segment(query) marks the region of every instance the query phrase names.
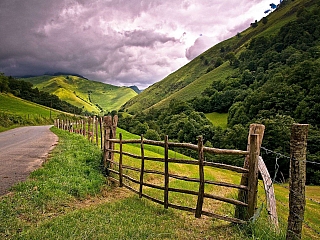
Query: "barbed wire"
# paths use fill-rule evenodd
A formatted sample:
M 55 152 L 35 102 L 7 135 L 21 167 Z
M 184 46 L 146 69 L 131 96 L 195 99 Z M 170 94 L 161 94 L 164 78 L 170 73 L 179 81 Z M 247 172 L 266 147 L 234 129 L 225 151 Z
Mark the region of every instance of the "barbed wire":
M 262 151 L 263 149 L 267 155 L 270 154 L 274 154 L 275 156 L 275 173 L 271 184 L 267 186 L 266 190 L 269 191 L 273 184 L 276 183 L 280 186 L 290 191 L 291 192 L 296 193 L 298 193 L 294 191 L 287 186 L 284 186 L 283 183 L 276 181 L 277 175 L 278 175 L 279 167 L 278 160 L 281 158 L 290 159 L 292 158 L 281 153 L 276 152 L 272 150 L 270 150 L 264 147 L 261 147 Z M 307 228 L 311 230 L 315 233 L 320 236 L 320 231 L 312 227 L 309 222 L 308 222 L 295 212 L 292 212 Z M 318 162 L 310 161 L 306 160 L 302 162 L 304 162 L 312 164 L 320 165 L 320 163 Z M 286 204 L 278 200 L 276 201 L 286 208 L 290 207 Z M 318 204 L 320 204 L 320 203 L 310 198 L 306 198 L 309 200 Z M 268 211 L 268 208 L 265 209 Z M 291 160 L 296 160 L 294 159 L 293 159 Z

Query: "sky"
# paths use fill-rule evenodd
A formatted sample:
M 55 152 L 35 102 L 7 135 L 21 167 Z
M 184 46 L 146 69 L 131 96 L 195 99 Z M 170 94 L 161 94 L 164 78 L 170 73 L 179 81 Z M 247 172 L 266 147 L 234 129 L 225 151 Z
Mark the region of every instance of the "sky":
M 6 75 L 17 76 L 62 72 L 79 74 L 89 79 L 103 82 L 119 86 L 130 86 L 135 85 L 143 89 L 162 79 L 178 69 L 209 48 L 220 42 L 233 36 L 249 27 L 250 23 L 260 19 L 265 16 L 264 10 L 270 9 L 270 3 L 278 3 L 271 0 L 147 0 L 7 0 L 0 0 L 0 71 Z

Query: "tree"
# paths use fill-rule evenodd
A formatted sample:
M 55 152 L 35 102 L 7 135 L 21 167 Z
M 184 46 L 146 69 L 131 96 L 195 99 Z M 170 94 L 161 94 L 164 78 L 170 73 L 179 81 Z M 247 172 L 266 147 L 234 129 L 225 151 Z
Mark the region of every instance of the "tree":
M 9 87 L 9 81 L 7 77 L 2 73 L 0 73 L 0 92 L 8 92 L 10 90 Z
M 267 24 L 268 20 L 267 17 L 263 17 L 262 19 L 262 23 L 265 24 Z
M 155 130 L 151 129 L 148 129 L 145 135 L 143 136 L 147 139 L 159 141 L 161 140 L 159 133 Z

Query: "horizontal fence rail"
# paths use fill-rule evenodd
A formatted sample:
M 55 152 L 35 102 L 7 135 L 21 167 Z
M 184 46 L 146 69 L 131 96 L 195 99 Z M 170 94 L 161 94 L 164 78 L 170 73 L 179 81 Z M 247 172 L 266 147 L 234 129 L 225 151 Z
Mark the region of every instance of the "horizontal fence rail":
M 106 174 L 110 180 L 117 182 L 121 187 L 125 187 L 138 194 L 140 198 L 144 197 L 150 200 L 163 205 L 166 209 L 170 207 L 186 211 L 193 212 L 198 219 L 203 215 L 213 217 L 235 223 L 244 223 L 253 216 L 257 201 L 258 162 L 262 136 L 257 129 L 264 128 L 264 125 L 254 124 L 250 125 L 250 129 L 248 137 L 248 147 L 246 151 L 230 149 L 209 148 L 204 146 L 202 137 L 199 137 L 197 145 L 188 143 L 169 142 L 167 135 L 164 141 L 157 141 L 144 139 L 142 135 L 140 139 L 122 139 L 122 135 L 116 140 L 116 132 L 118 120 L 117 116 L 106 116 L 102 117 L 90 117 L 78 120 L 55 120 L 55 127 L 80 134 L 96 145 L 100 145 L 103 152 L 103 159 L 102 161 Z M 218 168 L 242 174 L 241 183 L 237 184 L 219 181 L 214 181 L 209 179 L 205 179 L 205 169 L 209 168 Z M 225 216 L 203 210 L 204 199 L 211 199 L 234 205 L 236 209 L 240 209 L 239 213 L 236 212 L 235 217 Z M 245 162 L 244 167 L 239 167 L 220 163 L 205 161 L 204 153 L 219 155 L 236 155 L 245 157 Z M 187 194 L 197 198 L 196 203 L 194 208 L 174 204 L 169 201 L 169 192 Z M 210 185 L 234 189 L 239 191 L 238 199 L 228 198 L 205 192 L 205 186 Z M 173 173 L 169 168 L 172 164 L 191 165 L 198 167 L 198 178 Z M 198 152 L 198 159 L 182 159 L 169 157 L 169 148 L 183 148 Z M 170 183 L 173 179 L 198 184 L 198 190 L 190 190 L 171 187 Z M 145 145 L 149 145 L 161 147 L 164 149 L 163 157 L 151 157 L 145 155 Z M 143 190 L 146 187 L 163 191 L 163 199 L 161 200 L 146 194 Z M 123 146 L 127 144 L 139 144 L 141 149 L 139 155 L 124 151 Z M 152 183 L 146 181 L 145 174 L 150 174 L 162 176 L 162 185 Z M 162 170 L 149 169 L 145 167 L 148 162 L 158 162 L 164 165 Z M 137 160 L 140 167 L 123 164 L 123 157 Z M 135 178 L 126 172 L 133 171 L 139 176 Z M 130 182 L 139 186 L 137 190 L 126 182 Z M 115 162 L 114 158 L 115 153 L 118 158 Z M 116 144 L 120 146 L 115 150 Z
M 246 185 L 236 184 L 205 179 L 204 170 L 205 167 L 210 167 L 228 170 L 237 173 L 250 174 L 249 169 L 244 167 L 240 167 L 224 164 L 204 161 L 204 152 L 208 153 L 228 155 L 250 156 L 250 154 L 258 159 L 255 152 L 227 149 L 209 148 L 203 146 L 203 141 L 202 137 L 198 137 L 198 145 L 187 143 L 183 143 L 169 142 L 167 135 L 164 141 L 156 141 L 145 139 L 141 135 L 141 139 L 137 139 L 123 140 L 121 132 L 118 139 L 107 136 L 104 140 L 105 144 L 104 153 L 104 158 L 107 174 L 109 179 L 130 190 L 138 194 L 140 198 L 144 197 L 152 201 L 162 205 L 167 209 L 169 207 L 191 212 L 198 218 L 204 215 L 235 223 L 245 223 L 247 219 L 242 219 L 228 216 L 224 216 L 203 210 L 203 203 L 205 198 L 220 201 L 237 206 L 241 206 L 246 208 L 250 208 L 250 201 L 242 201 L 205 192 L 205 185 L 212 185 L 226 187 L 236 189 L 247 192 L 247 196 L 251 192 L 257 192 Z M 194 165 L 198 167 L 199 174 L 199 178 L 194 178 L 171 173 L 169 170 L 169 164 L 183 164 Z M 179 193 L 197 196 L 196 207 L 193 208 L 170 203 L 169 198 L 169 192 Z M 198 160 L 171 158 L 169 156 L 169 148 L 184 148 L 193 150 L 198 152 Z M 182 180 L 183 181 L 198 183 L 199 187 L 198 191 L 178 188 L 170 187 L 170 179 Z M 164 148 L 164 157 L 155 157 L 145 156 L 145 145 L 159 146 Z M 163 176 L 163 185 L 156 184 L 145 181 L 144 174 L 153 174 Z M 123 144 L 140 144 L 141 151 L 139 155 L 123 151 Z M 163 191 L 163 200 L 158 199 L 148 195 L 143 191 L 144 187 L 151 188 Z M 154 162 L 159 162 L 164 163 L 163 170 L 146 169 L 145 165 L 147 161 Z M 123 157 L 126 156 L 140 161 L 140 167 L 123 164 Z M 124 173 L 124 170 L 134 171 L 139 175 L 139 179 Z M 138 190 L 132 187 L 129 183 L 138 184 Z M 115 162 L 114 158 L 114 154 L 119 155 L 119 159 Z M 114 149 L 115 144 L 119 144 L 118 150 Z M 257 141 L 257 137 L 255 137 L 252 144 Z M 255 204 L 253 199 L 251 203 Z

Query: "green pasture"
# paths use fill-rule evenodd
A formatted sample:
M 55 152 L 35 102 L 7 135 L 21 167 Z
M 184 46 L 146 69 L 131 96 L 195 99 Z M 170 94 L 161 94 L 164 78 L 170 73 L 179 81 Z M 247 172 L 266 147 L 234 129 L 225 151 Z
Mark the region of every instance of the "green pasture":
M 56 110 L 34 103 L 18 98 L 10 94 L 6 94 L 0 93 L 0 111 L 2 112 L 19 115 L 22 116 L 28 116 L 29 114 L 29 117 L 34 116 L 40 116 L 50 118 L 50 111 L 51 113 L 51 117 L 54 118 L 58 116 L 58 115 L 63 113 Z
M 78 107 L 82 107 L 89 112 L 100 113 L 98 105 L 106 112 L 118 109 L 127 101 L 138 94 L 135 91 L 127 87 L 120 87 L 95 81 L 85 79 L 80 77 L 68 75 L 63 75 L 59 76 L 44 76 L 28 78 L 24 78 L 23 80 L 31 82 L 40 90 L 57 95 L 60 99 L 68 102 Z
M 227 125 L 228 113 L 220 113 L 215 112 L 206 114 L 205 115 L 210 121 L 214 126 L 219 126 L 224 129 L 228 128 L 227 127 Z

